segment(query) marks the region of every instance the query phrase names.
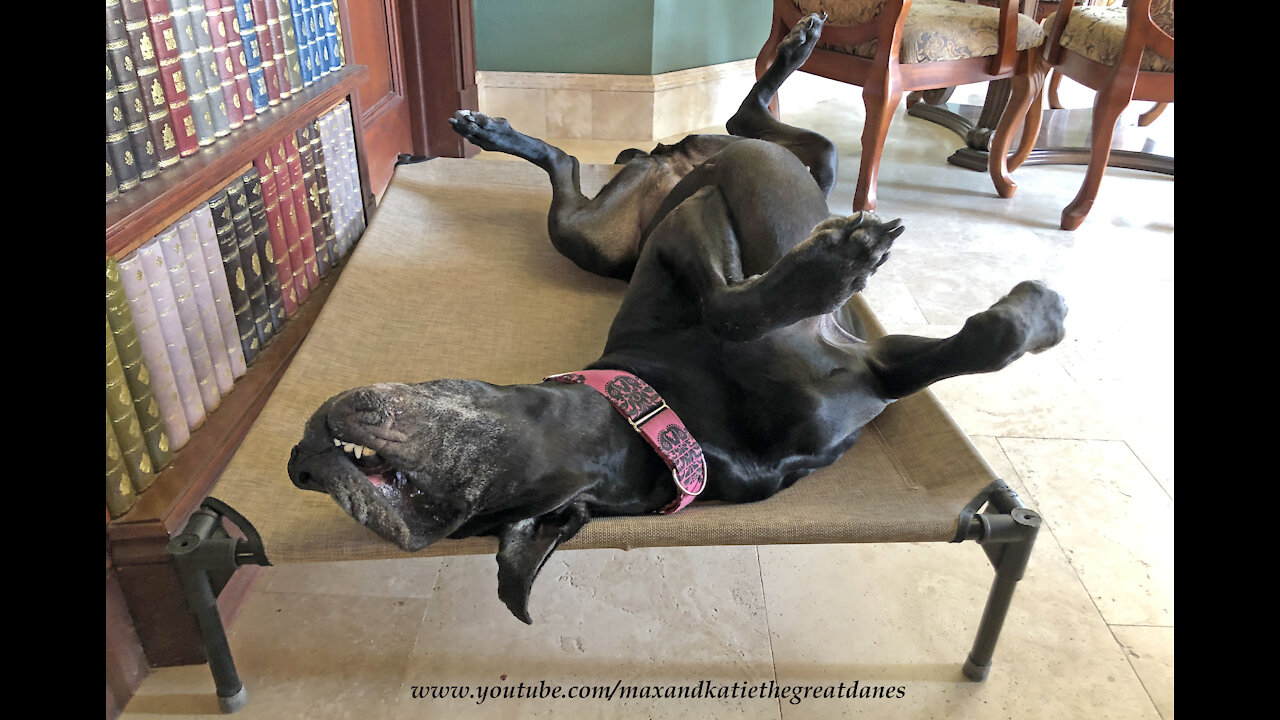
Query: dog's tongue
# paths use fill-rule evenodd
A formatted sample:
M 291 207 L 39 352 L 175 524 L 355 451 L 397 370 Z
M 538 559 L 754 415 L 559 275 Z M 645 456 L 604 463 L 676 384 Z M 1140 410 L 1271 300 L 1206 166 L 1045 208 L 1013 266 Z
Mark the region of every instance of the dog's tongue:
M 366 476 L 370 483 L 377 488 L 382 488 L 389 487 L 388 481 L 380 474 L 375 474 Z

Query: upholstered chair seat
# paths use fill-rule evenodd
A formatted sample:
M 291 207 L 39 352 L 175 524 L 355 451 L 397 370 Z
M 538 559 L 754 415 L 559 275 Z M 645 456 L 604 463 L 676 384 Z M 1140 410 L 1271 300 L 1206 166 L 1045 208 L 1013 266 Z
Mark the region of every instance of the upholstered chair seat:
M 1114 66 L 1120 56 L 1128 26 L 1126 7 L 1116 4 L 1109 6 L 1083 6 L 1074 8 L 1060 40 L 1061 46 L 1103 65 Z M 1171 0 L 1162 1 L 1152 2 L 1151 17 L 1160 28 L 1170 36 L 1174 36 L 1174 18 Z M 1160 72 L 1174 72 L 1174 59 L 1162 56 L 1149 49 L 1143 53 L 1139 67 L 1139 71 Z M 1045 26 L 1051 26 L 1055 20 L 1056 12 L 1045 21 Z
M 998 51 L 998 30 L 999 12 L 997 8 L 951 0 L 913 0 L 902 28 L 899 63 L 940 62 L 995 55 Z M 867 22 L 879 12 L 885 0 L 795 0 L 795 5 L 804 13 L 826 11 L 830 25 L 852 25 Z M 1040 26 L 1030 17 L 1019 14 L 1016 49 L 1021 51 L 1040 46 L 1045 36 Z M 819 43 L 819 47 L 870 59 L 874 57 L 878 41 L 874 40 L 850 45 Z

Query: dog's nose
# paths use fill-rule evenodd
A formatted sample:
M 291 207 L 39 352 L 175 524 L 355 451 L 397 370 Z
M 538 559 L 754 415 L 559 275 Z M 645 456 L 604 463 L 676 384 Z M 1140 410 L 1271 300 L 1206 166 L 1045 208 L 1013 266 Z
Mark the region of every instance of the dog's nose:
M 292 449 L 287 468 L 291 482 L 299 489 L 323 492 L 323 488 L 314 478 L 311 473 L 297 467 L 297 461 L 300 453 L 298 447 L 296 446 Z

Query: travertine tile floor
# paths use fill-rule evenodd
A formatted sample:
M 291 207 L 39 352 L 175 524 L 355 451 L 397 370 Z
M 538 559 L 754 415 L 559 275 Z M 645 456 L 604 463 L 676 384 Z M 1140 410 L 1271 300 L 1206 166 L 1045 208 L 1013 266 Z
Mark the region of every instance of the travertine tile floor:
M 987 682 L 973 685 L 960 675 L 990 582 L 991 569 L 977 545 L 745 547 L 565 552 L 553 556 L 534 593 L 532 627 L 514 621 L 497 599 L 494 560 L 488 556 L 275 567 L 263 573 L 229 638 L 250 697 L 242 718 L 488 718 L 565 716 L 579 718 L 747 717 L 752 718 L 1173 718 L 1173 299 L 1174 185 L 1172 177 L 1111 168 L 1092 213 L 1076 233 L 1058 230 L 1059 211 L 1076 193 L 1083 167 L 1029 166 L 1015 174 L 1021 189 L 1011 201 L 997 198 L 988 177 L 944 162 L 962 142 L 949 131 L 899 111 L 889 133 L 880 179 L 880 213 L 903 218 L 908 230 L 865 293 L 889 331 L 943 336 L 1025 278 L 1041 278 L 1065 295 L 1070 307 L 1066 341 L 1048 353 L 1024 358 L 998 374 L 946 380 L 933 388 L 988 460 L 1046 520 L 1024 581 L 1019 588 Z M 841 147 L 840 183 L 829 200 L 833 211 L 848 213 L 857 173 L 863 111 L 858 90 L 800 74 L 783 89 L 784 119 L 825 133 Z M 218 714 L 206 666 L 154 670 L 125 710 L 125 718 L 184 718 Z M 539 698 L 551 688 L 612 690 L 618 683 L 659 692 L 686 686 L 712 698 Z M 892 688 L 892 698 L 760 698 L 774 688 L 851 689 Z M 611 162 L 619 148 L 652 143 L 559 142 L 586 162 Z M 414 698 L 414 686 L 459 686 L 473 697 Z M 1070 107 L 1089 107 L 1092 93 L 1066 81 L 1063 94 Z M 984 85 L 960 88 L 952 102 L 980 103 Z M 1173 108 L 1151 128 L 1172 138 Z M 518 693 L 527 697 L 479 697 L 478 692 Z

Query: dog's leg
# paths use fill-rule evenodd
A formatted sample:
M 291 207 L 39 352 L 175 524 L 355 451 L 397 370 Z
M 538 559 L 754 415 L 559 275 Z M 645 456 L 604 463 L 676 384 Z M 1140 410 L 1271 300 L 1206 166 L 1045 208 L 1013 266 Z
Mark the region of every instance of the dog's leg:
M 788 148 L 806 165 L 825 196 L 829 195 L 835 181 L 837 164 L 837 154 L 834 144 L 819 133 L 794 127 L 781 122 L 769 112 L 768 107 L 783 82 L 807 60 L 820 35 L 824 19 L 812 14 L 800 20 L 780 43 L 774 61 L 754 85 L 736 112 L 726 123 L 726 129 L 733 135 L 771 141 Z
M 639 218 L 641 196 L 646 186 L 649 165 L 643 162 L 626 165 L 593 199 L 582 194 L 578 159 L 544 141 L 516 131 L 505 118 L 489 116 L 463 109 L 449 119 L 454 130 L 482 149 L 510 154 L 528 161 L 548 172 L 552 187 L 552 201 L 548 216 L 549 236 L 556 249 L 582 268 L 603 276 L 629 279 L 639 252 L 640 232 L 643 220 Z
M 944 340 L 902 335 L 888 335 L 868 343 L 865 357 L 871 370 L 880 381 L 885 399 L 896 399 L 918 391 L 939 380 L 958 375 L 991 372 L 1001 369 L 1028 352 L 1037 353 L 1058 344 L 1064 336 L 1063 322 L 1068 308 L 1060 295 L 1039 282 L 1026 281 L 1019 284 L 987 310 L 970 317 L 958 333 Z

